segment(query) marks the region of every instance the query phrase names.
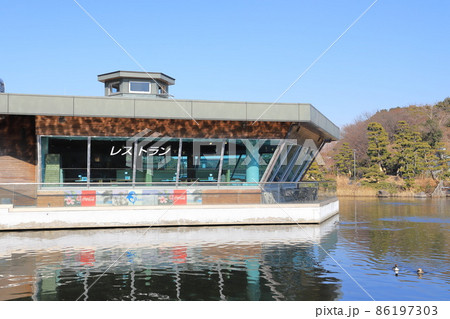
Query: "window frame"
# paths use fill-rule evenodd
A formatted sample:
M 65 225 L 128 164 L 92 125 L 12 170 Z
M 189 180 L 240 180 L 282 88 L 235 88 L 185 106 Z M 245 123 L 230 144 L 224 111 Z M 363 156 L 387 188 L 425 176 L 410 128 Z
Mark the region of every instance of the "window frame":
M 129 81 L 128 84 L 129 88 L 129 92 L 131 93 L 146 94 L 151 94 L 152 90 L 152 83 L 147 81 Z M 131 90 L 131 87 L 132 83 L 141 83 L 148 84 L 148 91 L 135 91 Z
M 120 87 L 121 84 L 120 81 L 116 81 L 114 82 L 110 82 L 108 85 L 108 95 L 113 95 L 120 94 L 122 93 Z M 116 86 L 118 86 L 118 90 L 115 92 L 113 92 L 113 88 Z

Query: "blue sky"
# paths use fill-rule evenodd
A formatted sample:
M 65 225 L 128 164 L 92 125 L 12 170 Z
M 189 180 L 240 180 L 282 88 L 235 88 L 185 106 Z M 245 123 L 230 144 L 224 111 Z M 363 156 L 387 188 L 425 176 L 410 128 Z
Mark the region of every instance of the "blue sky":
M 163 72 L 175 78 L 176 82 L 170 92 L 180 99 L 194 99 L 273 102 L 374 0 L 256 1 L 134 1 L 78 0 L 94 17 L 148 71 Z M 442 0 L 423 1 L 415 0 L 380 0 L 279 102 L 311 103 L 339 126 L 350 123 L 360 114 L 386 108 L 416 104 L 434 103 L 450 95 L 450 24 L 448 20 L 450 1 Z M 0 1 L 0 18 L 2 29 L 0 48 L 0 76 L 5 82 L 8 93 L 102 96 L 103 92 L 102 84 L 95 78 L 98 74 L 119 70 L 141 70 L 72 0 L 17 1 Z

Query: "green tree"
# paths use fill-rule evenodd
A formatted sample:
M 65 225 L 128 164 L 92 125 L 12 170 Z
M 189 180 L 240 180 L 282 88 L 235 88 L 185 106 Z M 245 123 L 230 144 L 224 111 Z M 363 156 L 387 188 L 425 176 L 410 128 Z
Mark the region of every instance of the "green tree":
M 415 164 L 415 153 L 414 151 L 416 140 L 419 135 L 414 133 L 406 121 L 399 121 L 397 124 L 397 128 L 396 133 L 394 136 L 394 147 L 393 147 L 396 152 L 393 158 L 395 168 L 397 175 L 401 176 L 404 180 L 407 188 L 411 188 L 414 184 L 415 170 L 414 168 Z
M 404 121 L 399 121 L 398 124 L 396 133 L 394 137 L 394 148 L 396 152 L 393 158 L 394 163 L 397 168 L 397 175 L 401 176 L 405 181 L 406 186 L 409 188 L 414 185 L 414 177 L 430 171 L 432 167 L 436 165 L 436 158 L 430 144 L 422 140 L 420 133 L 412 130 L 408 123 Z
M 435 153 L 430 144 L 421 140 L 420 135 L 414 145 L 414 170 L 416 175 L 422 175 L 420 174 L 431 173 L 432 167 L 436 165 L 437 158 L 434 153 Z
M 377 165 L 379 168 L 379 170 L 385 172 L 387 164 L 387 160 L 389 156 L 389 153 L 387 147 L 389 143 L 388 135 L 383 127 L 380 123 L 374 122 L 370 122 L 367 128 L 368 147 L 367 154 L 372 165 Z
M 375 164 L 374 164 L 369 167 L 370 168 L 365 169 L 364 178 L 366 178 L 369 183 L 377 183 L 385 179 L 386 178 L 386 174 L 381 170 L 380 169 L 379 165 Z
M 433 178 L 440 180 L 444 180 L 446 181 L 450 180 L 450 164 L 449 166 L 450 158 L 450 151 L 446 149 L 445 145 L 442 143 L 438 143 L 434 151 L 435 159 L 436 157 L 435 165 L 433 168 Z
M 349 143 L 343 143 L 338 153 L 334 156 L 336 173 L 338 175 L 346 175 L 351 176 L 352 174 L 353 160 L 353 152 L 349 145 Z
M 434 120 L 433 119 L 429 119 L 425 122 L 424 127 L 425 127 L 427 131 L 423 133 L 423 140 L 427 142 L 428 142 L 431 147 L 435 147 L 435 145 L 441 141 L 443 135 L 442 131 L 439 127 L 438 123 Z
M 319 181 L 323 180 L 324 174 L 324 173 L 321 167 L 317 164 L 316 160 L 313 161 L 313 162 L 306 173 L 305 180 L 312 181 Z

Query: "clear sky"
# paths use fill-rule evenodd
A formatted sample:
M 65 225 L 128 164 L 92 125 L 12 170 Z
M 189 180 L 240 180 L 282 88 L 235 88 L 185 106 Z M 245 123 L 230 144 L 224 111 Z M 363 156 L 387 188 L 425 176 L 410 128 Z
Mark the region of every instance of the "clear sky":
M 177 83 L 170 90 L 178 99 L 193 99 L 272 102 L 359 16 L 374 0 L 366 0 L 212 1 L 149 1 L 77 0 L 147 71 L 163 72 L 175 78 Z M 334 122 L 340 126 L 353 121 L 359 114 L 399 106 L 434 103 L 450 95 L 450 0 L 379 0 L 372 8 L 279 102 L 311 103 Z M 12 1 L 0 0 L 1 39 L 0 44 L 0 76 L 5 82 L 8 93 L 102 96 L 103 85 L 95 78 L 99 74 L 119 70 L 141 70 L 72 0 Z

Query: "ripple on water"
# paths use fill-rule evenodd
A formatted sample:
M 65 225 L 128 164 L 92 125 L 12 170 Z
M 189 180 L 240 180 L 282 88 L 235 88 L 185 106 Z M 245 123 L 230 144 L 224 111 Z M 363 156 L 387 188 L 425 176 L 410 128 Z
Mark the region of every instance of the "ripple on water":
M 448 218 L 400 216 L 396 206 L 420 205 L 421 214 L 426 214 L 427 202 L 385 203 L 367 201 L 359 212 L 357 222 L 353 211 L 342 211 L 339 225 L 325 223 L 320 226 L 213 227 L 152 229 L 142 237 L 143 231 L 133 229 L 47 232 L 41 235 L 40 242 L 33 241 L 34 236 L 22 233 L 7 250 L 2 243 L 10 243 L 12 239 L 0 233 L 0 299 L 29 299 L 34 298 L 48 300 L 74 300 L 81 295 L 87 300 L 221 300 L 273 300 L 367 300 L 368 297 L 349 275 L 378 300 L 436 300 L 448 298 L 448 283 L 450 279 L 447 232 Z M 396 263 L 400 266 L 399 276 L 395 277 L 391 267 Z M 420 267 L 426 271 L 420 279 L 415 272 Z M 92 288 L 87 289 L 96 279 L 100 279 Z M 27 293 L 16 293 L 18 289 Z
M 434 217 L 418 216 L 395 216 L 397 217 L 387 218 L 379 218 L 380 221 L 386 221 L 393 222 L 406 221 L 416 223 L 433 223 L 446 224 L 450 224 L 450 219 L 448 218 L 438 218 Z

